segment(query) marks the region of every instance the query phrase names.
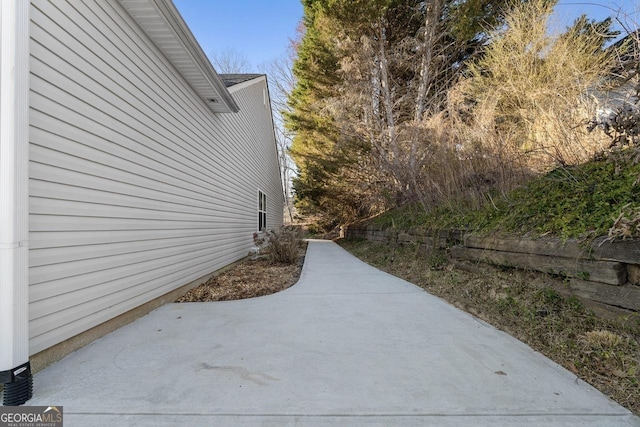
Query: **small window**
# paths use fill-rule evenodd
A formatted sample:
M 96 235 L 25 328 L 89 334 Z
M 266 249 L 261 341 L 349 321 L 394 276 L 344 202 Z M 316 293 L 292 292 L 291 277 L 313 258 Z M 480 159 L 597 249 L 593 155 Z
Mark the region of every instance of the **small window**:
M 266 214 L 267 208 L 267 203 L 266 194 L 259 190 L 258 195 L 258 231 L 261 231 L 267 227 L 266 219 L 267 213 Z

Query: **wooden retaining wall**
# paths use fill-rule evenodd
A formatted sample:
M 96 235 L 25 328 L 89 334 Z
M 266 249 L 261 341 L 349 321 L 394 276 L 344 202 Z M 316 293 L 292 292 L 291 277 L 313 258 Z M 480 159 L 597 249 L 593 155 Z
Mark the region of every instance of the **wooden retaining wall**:
M 640 240 L 634 240 L 607 242 L 602 238 L 585 247 L 574 241 L 563 241 L 553 238 L 530 239 L 519 237 L 490 236 L 481 237 L 454 230 L 449 231 L 399 230 L 386 229 L 373 225 L 351 225 L 344 230 L 345 238 L 360 238 L 380 243 L 399 245 L 410 243 L 419 244 L 428 252 L 435 249 L 440 250 L 446 249 L 453 260 L 472 261 L 547 273 L 567 279 L 562 290 L 566 294 L 574 295 L 588 302 L 593 302 L 605 309 L 610 308 L 612 313 L 620 314 L 620 309 L 636 312 L 640 312 Z

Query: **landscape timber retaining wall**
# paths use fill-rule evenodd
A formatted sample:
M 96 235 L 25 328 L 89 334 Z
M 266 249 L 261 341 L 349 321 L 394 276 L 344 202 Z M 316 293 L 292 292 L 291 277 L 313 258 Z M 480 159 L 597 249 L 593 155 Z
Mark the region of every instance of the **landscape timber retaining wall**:
M 447 250 L 453 260 L 481 262 L 495 265 L 542 272 L 562 277 L 567 279 L 562 290 L 566 294 L 574 295 L 588 302 L 592 302 L 604 309 L 610 308 L 611 313 L 621 314 L 620 309 L 640 313 L 640 240 L 606 242 L 604 238 L 597 239 L 586 247 L 573 240 L 565 241 L 553 238 L 544 238 L 532 239 L 520 237 L 491 236 L 483 237 L 464 233 L 458 230 L 438 231 L 385 229 L 370 224 L 368 225 L 351 225 L 345 228 L 344 233 L 345 238 L 358 238 L 380 243 L 399 245 L 411 243 L 420 245 L 427 253 L 433 250 Z

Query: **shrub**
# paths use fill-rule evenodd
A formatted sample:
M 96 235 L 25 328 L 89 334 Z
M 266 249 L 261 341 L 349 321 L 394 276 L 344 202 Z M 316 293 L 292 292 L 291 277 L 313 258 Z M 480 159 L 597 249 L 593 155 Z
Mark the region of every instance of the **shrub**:
M 265 231 L 266 235 L 267 244 L 265 252 L 268 256 L 270 261 L 273 263 L 294 264 L 298 259 L 303 242 L 299 228 L 290 226 L 282 226 L 278 231 L 270 230 Z
M 493 138 L 500 142 L 499 151 L 508 150 L 521 155 L 526 167 L 543 172 L 557 164 L 574 164 L 581 163 L 606 146 L 606 140 L 599 135 L 590 135 L 582 124 L 589 120 L 596 108 L 595 101 L 589 94 L 610 70 L 611 59 L 601 47 L 603 36 L 595 27 L 586 24 L 586 29 L 577 24 L 558 37 L 549 35 L 548 22 L 554 2 L 536 0 L 517 4 L 505 17 L 505 27 L 494 33 L 483 57 L 470 68 L 471 79 L 467 82 L 466 93 L 477 104 L 473 107 L 474 125 L 497 134 Z

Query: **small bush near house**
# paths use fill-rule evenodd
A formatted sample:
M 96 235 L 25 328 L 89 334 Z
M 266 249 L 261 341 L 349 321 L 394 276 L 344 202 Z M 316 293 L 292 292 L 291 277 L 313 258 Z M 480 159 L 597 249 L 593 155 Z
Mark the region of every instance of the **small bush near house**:
M 299 256 L 299 252 L 303 244 L 301 232 L 298 227 L 284 226 L 276 231 L 270 230 L 266 231 L 266 239 L 268 243 L 264 251 L 268 256 L 271 263 L 293 264 L 297 262 Z

